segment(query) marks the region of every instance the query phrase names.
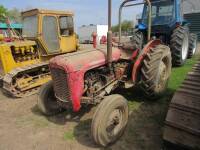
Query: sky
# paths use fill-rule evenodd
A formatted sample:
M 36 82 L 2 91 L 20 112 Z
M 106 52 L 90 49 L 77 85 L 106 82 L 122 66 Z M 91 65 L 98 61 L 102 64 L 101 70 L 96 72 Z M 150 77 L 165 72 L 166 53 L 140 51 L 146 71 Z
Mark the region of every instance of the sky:
M 75 14 L 75 24 L 76 28 L 82 26 L 82 25 L 97 24 L 107 24 L 107 4 L 108 0 L 0 0 L 0 4 L 9 9 L 16 8 L 20 10 L 25 10 L 33 8 L 53 9 L 54 10 L 69 10 L 74 12 Z M 142 10 L 142 6 L 136 6 L 138 7 L 127 8 L 123 13 L 123 19 L 134 20 L 135 20 L 135 16 L 141 12 Z M 112 9 L 113 15 L 112 24 L 117 24 L 118 20 L 118 10 L 120 5 L 123 0 L 113 0 L 113 5 Z

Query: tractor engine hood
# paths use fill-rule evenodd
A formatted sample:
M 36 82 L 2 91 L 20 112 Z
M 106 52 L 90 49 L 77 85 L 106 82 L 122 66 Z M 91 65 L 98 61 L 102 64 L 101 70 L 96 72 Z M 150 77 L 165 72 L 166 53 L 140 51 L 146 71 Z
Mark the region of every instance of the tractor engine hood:
M 67 71 L 65 72 L 67 73 L 71 73 L 73 72 L 85 70 L 86 71 L 97 67 L 106 64 L 107 49 L 96 49 L 96 50 L 92 50 L 82 51 L 60 55 L 55 57 L 50 60 L 50 67 L 60 67 Z M 119 49 L 115 48 L 113 48 L 112 59 L 114 61 L 118 61 L 121 55 L 121 51 Z
M 91 50 L 75 52 L 70 54 L 61 55 L 54 58 L 50 60 L 50 64 L 49 64 L 53 81 L 54 83 L 54 89 L 56 97 L 62 101 L 71 102 L 73 107 L 74 112 L 75 111 L 79 111 L 80 107 L 81 107 L 80 102 L 81 104 L 81 98 L 84 91 L 84 76 L 87 71 L 92 69 L 97 68 L 106 64 L 107 53 L 105 48 L 105 50 L 99 49 L 95 49 L 97 50 Z M 114 62 L 119 60 L 121 55 L 121 53 L 119 49 L 115 48 L 113 48 L 112 55 L 112 61 Z M 56 69 L 64 71 L 65 76 L 64 78 L 58 77 L 56 77 Z M 63 88 L 60 84 L 56 85 L 57 83 L 61 83 L 64 82 L 68 85 Z M 67 97 L 59 96 L 66 92 L 69 93 Z M 64 91 L 60 91 L 60 89 L 64 89 Z M 55 88 L 60 88 L 58 89 Z M 61 93 L 60 95 L 58 94 Z

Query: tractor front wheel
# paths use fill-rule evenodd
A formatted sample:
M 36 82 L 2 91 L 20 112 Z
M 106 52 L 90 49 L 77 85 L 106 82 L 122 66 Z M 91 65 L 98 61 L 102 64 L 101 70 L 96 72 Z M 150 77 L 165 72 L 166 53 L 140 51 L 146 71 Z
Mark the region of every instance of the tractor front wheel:
M 190 34 L 189 47 L 188 58 L 192 58 L 192 56 L 196 53 L 197 47 L 197 35 L 196 35 L 192 33 Z
M 51 81 L 47 82 L 49 83 L 44 84 L 41 88 L 39 92 L 38 99 L 38 106 L 41 112 L 45 115 L 49 116 L 54 115 L 61 111 L 61 108 L 58 104 L 55 97 L 53 87 L 53 82 Z
M 171 73 L 171 65 L 172 67 L 171 60 L 171 55 L 170 48 L 164 45 L 159 45 L 154 48 L 150 49 L 149 53 L 146 56 L 143 61 L 143 64 L 141 70 L 141 82 L 140 86 L 149 98 L 152 99 L 156 98 L 162 95 L 166 90 L 168 83 L 169 78 Z
M 114 142 L 121 136 L 124 131 L 127 124 L 128 118 L 128 107 L 127 100 L 123 97 L 119 95 L 109 95 L 111 96 L 107 96 L 99 105 L 93 117 L 91 128 L 92 137 L 97 144 L 104 147 Z

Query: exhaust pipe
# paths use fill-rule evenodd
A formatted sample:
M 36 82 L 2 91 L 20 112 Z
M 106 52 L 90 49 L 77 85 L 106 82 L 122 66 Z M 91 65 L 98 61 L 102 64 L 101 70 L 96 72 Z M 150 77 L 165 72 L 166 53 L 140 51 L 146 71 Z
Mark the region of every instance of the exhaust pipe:
M 110 69 L 111 69 L 112 65 L 112 31 L 111 27 L 112 23 L 111 24 L 112 20 L 112 0 L 108 0 L 108 25 L 107 40 L 107 62 Z
M 146 0 L 147 3 L 149 7 L 148 18 L 148 33 L 147 40 L 150 41 L 151 39 L 151 30 L 152 20 L 151 15 L 152 17 L 152 8 L 151 1 L 150 0 Z

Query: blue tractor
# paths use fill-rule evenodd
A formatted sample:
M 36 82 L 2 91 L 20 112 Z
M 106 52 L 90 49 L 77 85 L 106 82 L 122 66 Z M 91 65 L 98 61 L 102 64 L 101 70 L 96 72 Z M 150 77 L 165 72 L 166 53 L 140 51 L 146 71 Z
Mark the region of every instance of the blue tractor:
M 183 66 L 187 58 L 191 58 L 195 53 L 197 48 L 197 36 L 194 34 L 189 32 L 189 24 L 185 19 L 184 21 L 183 12 L 183 0 L 151 0 L 152 3 L 151 8 L 151 20 L 152 24 L 151 31 L 151 38 L 156 38 L 161 39 L 163 43 L 164 43 L 170 47 L 172 55 L 172 60 L 173 66 Z M 148 19 L 148 14 L 149 8 L 150 7 L 145 4 L 144 3 L 144 8 L 143 10 L 142 17 L 139 22 L 140 23 L 136 26 L 136 30 L 135 33 L 132 38 L 132 42 L 136 44 L 138 49 L 141 49 L 144 44 L 145 46 L 147 39 L 147 35 L 148 25 L 147 27 Z

